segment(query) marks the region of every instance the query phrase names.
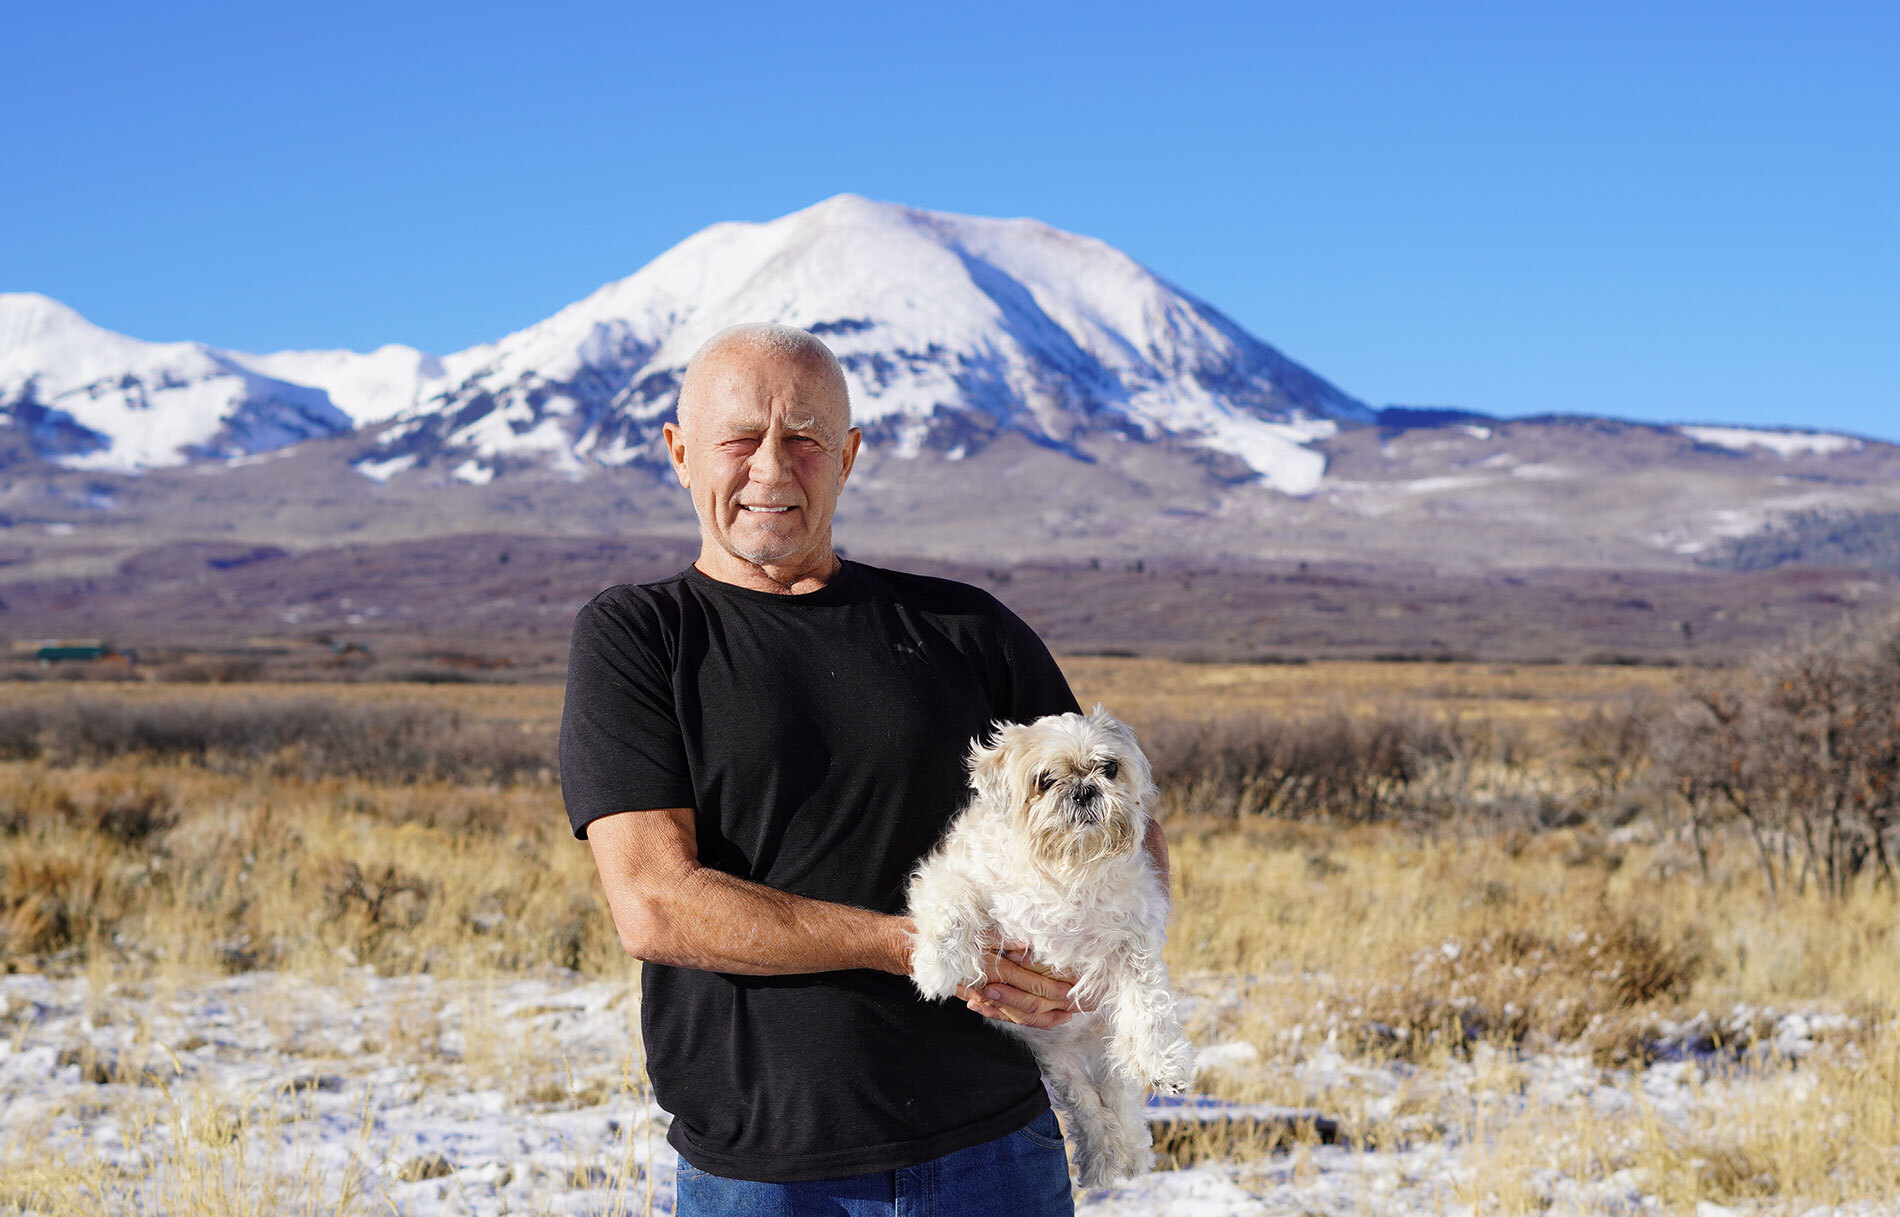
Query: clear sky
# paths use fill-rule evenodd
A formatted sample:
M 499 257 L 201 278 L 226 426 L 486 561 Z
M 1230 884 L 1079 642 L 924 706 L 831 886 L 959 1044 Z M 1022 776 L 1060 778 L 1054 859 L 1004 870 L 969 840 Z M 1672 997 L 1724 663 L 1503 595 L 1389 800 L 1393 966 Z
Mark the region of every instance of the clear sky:
M 716 220 L 772 218 L 842 191 L 959 213 L 1033 216 L 1114 244 L 1366 402 L 1825 427 L 1900 440 L 1900 3 L 1480 2 L 1474 3 L 783 5 L 170 2 L 7 5 L 0 13 L 0 290 L 43 291 L 115 331 L 250 350 L 410 343 L 440 354 L 531 324 Z

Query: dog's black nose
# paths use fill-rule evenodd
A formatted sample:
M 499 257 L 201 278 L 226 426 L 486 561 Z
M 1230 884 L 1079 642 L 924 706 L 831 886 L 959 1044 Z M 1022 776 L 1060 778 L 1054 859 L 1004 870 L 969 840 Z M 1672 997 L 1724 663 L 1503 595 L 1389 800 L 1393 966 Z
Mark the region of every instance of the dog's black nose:
M 1074 797 L 1078 803 L 1086 805 L 1094 803 L 1098 797 L 1100 792 L 1093 784 L 1083 783 L 1077 785 L 1074 791 Z

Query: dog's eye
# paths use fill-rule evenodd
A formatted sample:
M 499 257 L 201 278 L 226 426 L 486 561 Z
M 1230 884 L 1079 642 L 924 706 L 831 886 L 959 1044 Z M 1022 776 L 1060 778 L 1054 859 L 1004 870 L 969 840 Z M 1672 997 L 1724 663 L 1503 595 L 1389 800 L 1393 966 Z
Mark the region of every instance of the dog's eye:
M 1047 772 L 1039 772 L 1036 777 L 1037 790 L 1039 794 L 1047 794 L 1055 784 L 1055 777 Z
M 1111 758 L 1103 764 L 1101 771 L 1105 779 L 1112 781 L 1116 779 L 1119 771 L 1118 761 Z

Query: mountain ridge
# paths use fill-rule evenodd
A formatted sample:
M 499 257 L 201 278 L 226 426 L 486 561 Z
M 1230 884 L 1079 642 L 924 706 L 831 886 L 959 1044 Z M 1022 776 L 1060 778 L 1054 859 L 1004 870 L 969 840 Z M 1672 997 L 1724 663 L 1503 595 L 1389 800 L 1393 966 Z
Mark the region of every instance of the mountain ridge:
M 18 541 L 35 527 L 76 531 L 90 554 L 33 560 L 92 568 L 156 539 L 247 537 L 264 544 L 316 545 L 493 530 L 692 532 L 691 513 L 656 442 L 687 359 L 709 333 L 739 319 L 799 323 L 825 339 L 844 363 L 867 441 L 840 505 L 840 526 L 874 550 L 962 561 L 1096 560 L 1185 552 L 1241 560 L 1424 562 L 1448 569 L 1570 567 L 1692 569 L 1737 539 L 1799 514 L 1900 510 L 1900 445 L 1815 430 L 1637 422 L 1601 415 L 1498 417 L 1447 406 L 1367 406 L 1110 245 L 1032 220 L 957 216 L 841 195 L 773 221 L 716 223 L 530 327 L 442 357 L 393 343 L 366 353 L 308 350 L 246 355 L 197 343 L 148 343 L 100 329 L 57 301 L 27 293 L 0 296 L 0 516 Z

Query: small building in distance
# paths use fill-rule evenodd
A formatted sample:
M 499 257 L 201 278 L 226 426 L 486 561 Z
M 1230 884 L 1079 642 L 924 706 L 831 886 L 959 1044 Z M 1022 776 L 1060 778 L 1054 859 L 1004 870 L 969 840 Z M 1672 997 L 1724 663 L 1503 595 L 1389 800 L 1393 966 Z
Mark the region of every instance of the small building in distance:
M 66 662 L 96 663 L 101 662 L 113 662 L 129 667 L 136 663 L 136 653 L 128 650 L 120 650 L 100 639 L 44 639 L 17 641 L 11 646 L 16 655 L 24 654 L 36 658 L 43 667 Z

